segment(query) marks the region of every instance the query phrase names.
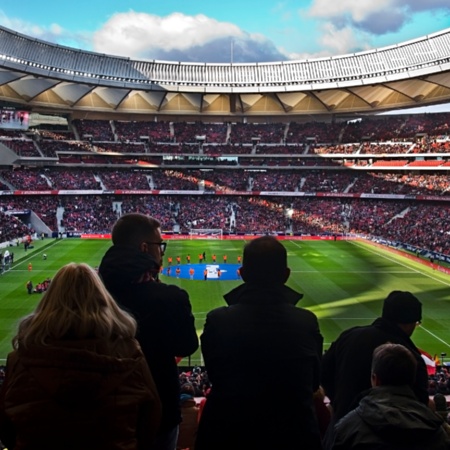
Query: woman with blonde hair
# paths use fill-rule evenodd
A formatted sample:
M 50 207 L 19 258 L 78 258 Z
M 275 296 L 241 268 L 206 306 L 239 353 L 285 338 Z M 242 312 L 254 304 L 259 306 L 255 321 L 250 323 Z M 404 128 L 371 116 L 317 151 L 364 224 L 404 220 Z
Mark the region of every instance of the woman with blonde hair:
M 121 310 L 104 286 L 96 272 L 86 264 L 69 263 L 58 271 L 34 312 L 21 320 L 13 344 L 14 349 L 8 356 L 5 380 L 0 393 L 0 441 L 10 449 L 85 450 L 143 449 L 150 445 L 159 426 L 161 406 L 153 379 L 139 345 L 135 339 L 136 321 L 126 312 Z

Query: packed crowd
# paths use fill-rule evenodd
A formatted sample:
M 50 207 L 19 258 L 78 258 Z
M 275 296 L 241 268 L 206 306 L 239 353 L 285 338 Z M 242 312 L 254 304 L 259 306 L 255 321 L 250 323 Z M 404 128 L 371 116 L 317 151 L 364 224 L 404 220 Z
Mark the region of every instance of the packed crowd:
M 90 141 L 115 141 L 115 135 L 112 127 L 110 122 L 106 120 L 88 120 L 76 119 L 73 121 L 73 125 L 77 131 L 80 139 Z
M 227 141 L 228 123 L 205 123 L 197 122 L 193 123 L 181 122 L 173 122 L 174 136 L 177 142 L 194 143 L 198 141 L 213 143 L 224 143 Z
M 174 164 L 173 160 L 160 158 L 159 155 L 185 155 L 189 158 L 178 158 L 177 164 L 193 164 L 192 155 L 201 155 L 196 164 L 203 165 L 212 164 L 221 165 L 220 157 L 233 155 L 237 157 L 235 163 L 240 165 L 249 164 L 251 155 L 258 155 L 250 160 L 256 165 L 277 165 L 281 163 L 299 166 L 313 162 L 317 165 L 320 158 L 314 160 L 313 155 L 336 155 L 336 161 L 340 165 L 353 159 L 355 164 L 372 164 L 368 158 L 375 157 L 378 164 L 385 162 L 388 155 L 397 158 L 401 155 L 408 158 L 402 164 L 412 166 L 422 166 L 431 161 L 439 161 L 439 166 L 448 162 L 447 156 L 450 151 L 450 140 L 446 137 L 442 141 L 430 143 L 416 142 L 399 142 L 335 144 L 287 144 L 283 145 L 221 144 L 178 143 L 111 142 L 109 141 L 92 143 L 85 141 L 58 141 L 6 140 L 0 141 L 21 157 L 34 158 L 51 158 L 59 163 L 90 164 L 135 164 L 139 161 L 148 161 L 150 157 L 159 165 Z M 437 154 L 444 154 L 445 158 L 435 159 Z M 298 158 L 291 158 L 298 155 L 304 155 Z
M 152 144 L 148 145 L 148 152 L 154 154 L 173 155 L 171 154 L 178 155 L 185 154 L 192 155 L 199 154 L 200 150 L 199 144 L 174 143 L 168 143 L 164 144 Z
M 107 190 L 120 189 L 141 189 L 146 190 L 150 189 L 149 180 L 153 177 L 145 172 L 136 170 L 137 171 L 110 170 L 103 171 L 98 176 L 101 181 L 102 187 Z
M 50 139 L 40 140 L 37 145 L 45 157 L 53 158 L 58 157 L 58 153 L 88 152 L 92 152 L 92 146 L 85 141 L 67 141 L 55 138 L 57 139 Z
M 110 142 L 106 143 L 100 143 L 93 147 L 96 152 L 111 153 L 139 154 L 145 153 L 147 152 L 147 148 L 144 144 L 140 143 L 133 143 Z
M 0 198 L 0 211 L 3 211 L 3 214 L 8 211 L 10 212 L 5 220 L 10 217 L 9 222 L 14 221 L 10 224 L 5 226 L 5 228 L 1 227 L 1 229 L 14 229 L 16 235 L 18 230 L 20 230 L 20 226 L 25 226 L 24 233 L 16 237 L 20 237 L 26 234 L 30 234 L 30 228 L 21 221 L 15 222 L 16 218 L 12 212 L 15 211 L 22 211 L 26 218 L 30 212 L 35 212 L 47 226 L 52 230 L 57 230 L 58 226 L 56 218 L 59 201 L 56 196 L 24 196 L 4 197 L 6 196 Z
M 450 385 L 447 368 L 441 366 L 431 379 L 421 352 L 413 342 L 413 334 L 422 320 L 422 302 L 409 291 L 392 290 L 382 302 L 382 307 L 372 324 L 351 327 L 338 333 L 325 353 L 319 317 L 311 310 L 296 305 L 303 295 L 286 285 L 290 274 L 287 249 L 276 237 L 264 235 L 245 243 L 240 271 L 242 283 L 223 296 L 227 305 L 209 310 L 199 337 L 188 291 L 158 279 L 166 248 L 159 221 L 153 215 L 134 213 L 119 216 L 111 227 L 112 242 L 95 269 L 83 263 L 68 263 L 57 271 L 33 312 L 20 319 L 5 368 L 0 376 L 0 439 L 8 448 L 25 447 L 47 448 L 82 447 L 88 444 L 100 449 L 120 448 L 165 450 L 294 449 L 300 444 L 310 450 L 346 450 L 370 442 L 370 447 L 379 449 L 442 450 L 450 448 L 447 400 L 444 395 Z M 204 366 L 183 370 L 176 366 L 184 359 L 190 364 L 190 357 L 200 348 Z M 196 210 L 197 204 L 182 205 L 175 199 L 170 206 L 177 217 L 185 207 Z M 223 198 L 208 197 L 208 213 L 220 204 Z M 227 204 L 229 214 L 240 216 L 240 204 Z M 276 398 L 276 414 L 268 413 L 268 400 Z M 264 357 L 271 362 L 271 367 L 260 367 Z M 30 280 L 26 287 L 30 295 L 33 287 Z M 322 201 L 322 210 L 326 210 L 326 200 Z M 259 206 L 265 199 L 255 199 Z
M 7 242 L 12 242 L 22 238 L 27 235 L 34 233 L 34 230 L 32 229 L 12 214 L 6 213 L 6 209 L 0 206 L 0 243 Z
M 420 249 L 432 251 L 446 255 L 450 255 L 450 246 L 448 238 L 450 227 L 446 218 L 450 211 L 448 202 L 428 201 L 337 198 L 285 197 L 226 196 L 138 195 L 39 196 L 1 197 L 0 207 L 4 211 L 21 211 L 25 218 L 28 211 L 35 212 L 52 231 L 103 233 L 108 230 L 120 214 L 136 211 L 158 217 L 164 230 L 185 233 L 192 229 L 222 229 L 227 233 L 290 233 L 308 235 L 339 234 L 351 233 L 371 236 L 412 245 Z M 14 215 L 2 212 L 2 241 L 8 241 L 33 231 Z M 192 189 L 196 189 L 196 181 L 181 181 Z M 59 206 L 62 216 L 58 221 L 56 213 Z
M 63 203 L 64 213 L 59 225 L 67 232 L 75 231 L 87 233 L 106 233 L 111 229 L 111 225 L 117 218 L 118 214 L 113 208 L 112 203 L 110 198 L 105 198 L 101 196 L 97 196 L 86 201 L 84 197 L 73 196 L 64 198 Z
M 165 121 L 131 121 L 133 122 L 115 120 L 114 125 L 118 138 L 122 142 L 128 142 L 126 141 L 139 142 L 142 138 L 146 138 L 152 142 L 169 142 L 173 140 L 170 125 L 170 123 Z
M 24 158 L 51 158 L 61 163 L 80 164 L 137 164 L 140 160 L 159 165 L 191 165 L 219 166 L 227 164 L 219 158 L 223 155 L 235 155 L 239 158 L 228 165 L 280 166 L 323 165 L 322 161 L 306 158 L 316 155 L 340 155 L 339 165 L 349 165 L 348 157 L 354 158 L 354 165 L 386 164 L 386 156 L 404 155 L 409 157 L 401 163 L 412 167 L 432 164 L 436 164 L 436 154 L 450 154 L 449 113 L 436 114 L 366 118 L 351 121 L 331 122 L 245 123 L 159 122 L 151 121 L 84 120 L 76 119 L 70 123 L 67 130 L 57 132 L 40 128 L 23 134 L 19 132 L 7 133 L 0 137 L 0 142 Z M 188 157 L 167 160 L 158 155 L 199 155 L 204 157 L 196 160 Z M 377 160 L 369 161 L 369 156 L 374 156 Z M 441 165 L 449 160 L 439 159 Z M 297 155 L 304 156 L 299 158 L 288 158 Z
M 432 195 L 443 196 L 450 190 L 450 179 L 446 174 L 429 172 L 361 171 L 323 169 L 313 168 L 298 170 L 265 170 L 237 169 L 232 171 L 228 169 L 212 169 L 208 170 L 192 169 L 177 170 L 173 169 L 137 169 L 129 170 L 110 168 L 89 169 L 73 168 L 50 168 L 16 168 L 12 170 L 0 170 L 0 190 L 46 191 L 51 190 L 102 190 L 120 189 L 131 190 L 137 189 L 182 190 L 234 191 L 315 192 L 331 192 L 335 193 L 372 194 Z

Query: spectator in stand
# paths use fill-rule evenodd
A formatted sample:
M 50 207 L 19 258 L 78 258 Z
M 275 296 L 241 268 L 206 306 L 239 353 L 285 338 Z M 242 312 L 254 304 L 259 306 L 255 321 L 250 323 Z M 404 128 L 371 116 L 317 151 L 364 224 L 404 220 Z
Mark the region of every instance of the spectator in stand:
M 111 199 L 103 196 L 92 196 L 88 202 L 83 198 L 74 196 L 65 199 L 63 221 L 66 231 L 83 231 L 89 233 L 108 233 L 117 218 L 117 214 L 113 209 Z
M 75 190 L 79 189 L 92 190 L 97 190 L 101 188 L 100 183 L 95 179 L 95 174 L 92 170 L 86 169 L 82 170 L 77 168 L 70 170 L 60 170 L 56 169 L 46 172 L 46 176 L 51 183 L 53 189 L 66 189 Z
M 413 390 L 417 365 L 417 360 L 410 350 L 400 344 L 386 343 L 374 349 L 371 367 L 371 388 L 361 400 L 356 408 L 341 419 L 335 426 L 335 437 L 332 450 L 360 450 L 367 449 L 388 450 L 397 449 L 420 450 L 446 450 L 450 448 L 450 437 L 441 417 L 417 399 Z
M 318 421 L 321 439 L 324 439 L 326 432 L 330 422 L 331 417 L 331 413 L 329 405 L 326 401 L 326 397 L 323 388 L 319 387 L 313 394 L 313 399 L 315 411 L 316 416 Z
M 150 121 L 141 121 L 125 122 L 116 120 L 114 122 L 120 141 L 129 141 L 136 142 L 140 141 L 141 136 L 147 136 L 151 142 L 168 142 L 171 140 L 170 131 L 170 126 L 169 122 L 161 121 L 156 122 Z
M 112 126 L 108 120 L 95 120 L 75 119 L 72 123 L 73 126 L 78 129 L 79 135 L 84 139 L 89 139 L 93 141 L 114 141 L 114 134 L 112 128 Z
M 158 278 L 166 245 L 162 240 L 159 222 L 153 218 L 142 214 L 130 213 L 121 216 L 116 222 L 112 230 L 112 240 L 113 244 L 103 257 L 99 268 L 99 272 L 106 286 L 118 303 L 135 317 L 138 323 L 137 338 L 142 348 L 155 380 L 162 405 L 162 420 L 155 444 L 147 449 L 156 450 L 175 450 L 181 414 L 179 401 L 180 391 L 176 358 L 189 356 L 198 349 L 198 339 L 188 293 L 180 288 L 160 282 Z
M 98 175 L 101 179 L 104 185 L 108 190 L 119 189 L 136 189 L 149 190 L 150 188 L 148 179 L 148 175 L 144 172 L 117 170 L 112 171 L 110 170 L 104 170 L 98 173 Z
M 177 445 L 177 450 L 193 450 L 198 427 L 199 413 L 199 407 L 196 403 L 195 397 L 195 390 L 192 384 L 187 382 L 181 385 L 180 393 L 181 392 L 180 400 L 182 417 L 182 421 L 180 425 L 180 430 Z
M 173 126 L 175 134 L 175 138 L 177 142 L 196 143 L 198 135 L 204 137 L 206 142 L 210 142 L 225 143 L 227 130 L 227 123 L 220 124 L 216 123 L 203 123 L 198 121 L 194 123 L 180 122 L 174 122 Z
M 445 395 L 440 393 L 436 393 L 433 397 L 434 409 L 438 415 L 442 417 L 445 423 L 449 424 L 449 419 L 450 409 L 448 408 L 446 396 Z
M 241 274 L 245 283 L 225 295 L 226 306 L 214 310 L 208 313 L 201 338 L 202 351 L 211 386 L 200 420 L 195 450 L 292 449 L 296 448 L 321 449 L 320 435 L 313 404 L 313 394 L 319 387 L 319 368 L 323 341 L 316 316 L 309 311 L 295 306 L 302 296 L 285 285 L 290 273 L 287 263 L 287 251 L 275 237 L 264 236 L 250 241 L 244 248 Z M 270 361 L 270 368 L 260 369 L 263 360 Z
M 15 196 L 14 200 L 5 201 L 4 198 L 0 198 L 0 210 L 24 209 L 34 211 L 43 221 L 47 225 L 51 228 L 56 227 L 56 214 L 58 203 L 57 198 L 54 196 L 37 197 L 39 196 Z M 14 229 L 15 239 L 27 235 L 31 235 L 35 232 L 25 226 L 22 222 L 12 215 L 11 214 L 7 220 L 11 222 L 10 227 Z M 12 238 L 7 239 L 7 229 L 0 223 L 0 230 L 4 230 L 0 237 L 1 241 L 12 240 Z M 0 213 L 0 220 L 1 222 L 3 213 Z M 23 235 L 18 233 L 23 230 Z
M 93 449 L 100 450 L 149 448 L 158 428 L 161 414 L 160 403 L 154 382 L 140 347 L 135 339 L 136 322 L 129 314 L 121 310 L 105 288 L 95 271 L 85 264 L 70 263 L 59 270 L 34 312 L 20 321 L 17 335 L 13 341 L 14 351 L 8 356 L 6 376 L 0 395 L 0 440 L 10 449 Z
M 17 217 L 0 212 L 0 243 L 5 242 L 12 241 L 18 238 L 22 238 L 24 236 L 32 234 L 34 231 L 21 222 Z M 5 258 L 2 259 L 5 264 L 11 261 L 5 261 Z
M 387 342 L 402 344 L 412 352 L 417 361 L 413 390 L 419 401 L 425 405 L 429 403 L 427 369 L 419 351 L 411 339 L 413 332 L 422 319 L 422 306 L 419 300 L 410 292 L 402 291 L 392 291 L 384 300 L 382 313 L 381 317 L 376 319 L 371 325 L 355 327 L 343 332 L 324 355 L 322 360 L 321 383 L 330 401 L 332 409 L 332 417 L 325 441 L 326 448 L 328 448 L 333 439 L 334 424 L 350 411 L 357 406 L 360 394 L 371 387 L 371 367 L 372 355 L 375 348 Z

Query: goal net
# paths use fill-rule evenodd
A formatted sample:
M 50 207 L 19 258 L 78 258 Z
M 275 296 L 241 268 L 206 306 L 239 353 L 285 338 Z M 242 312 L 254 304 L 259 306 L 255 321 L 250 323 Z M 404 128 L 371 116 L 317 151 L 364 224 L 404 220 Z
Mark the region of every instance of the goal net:
M 222 239 L 223 237 L 223 230 L 221 229 L 190 229 L 189 232 L 190 239 Z

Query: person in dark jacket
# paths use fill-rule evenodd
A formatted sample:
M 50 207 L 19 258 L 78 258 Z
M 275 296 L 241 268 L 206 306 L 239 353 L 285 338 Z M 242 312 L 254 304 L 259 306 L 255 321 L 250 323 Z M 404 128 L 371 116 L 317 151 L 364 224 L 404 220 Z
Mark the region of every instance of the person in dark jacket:
M 212 386 L 202 412 L 195 446 L 195 450 L 254 450 L 277 449 L 284 450 L 304 448 L 310 450 L 321 449 L 320 434 L 313 403 L 313 393 L 319 388 L 319 371 L 323 340 L 316 316 L 308 310 L 295 306 L 302 296 L 285 285 L 290 273 L 287 263 L 287 253 L 283 245 L 275 237 L 265 236 L 250 241 L 244 249 L 241 273 L 244 283 L 224 296 L 227 306 L 218 308 L 208 313 L 201 338 L 201 345 L 205 366 Z
M 444 420 L 430 408 L 417 400 L 412 388 L 415 378 L 417 361 L 414 355 L 405 347 L 399 344 L 388 343 L 376 348 L 373 354 L 371 374 L 371 383 L 372 387 L 360 402 L 358 407 L 350 412 L 339 421 L 335 426 L 333 450 L 403 450 L 448 450 L 450 446 L 450 438 L 444 427 Z
M 160 422 L 161 408 L 155 384 L 138 342 L 134 338 L 137 327 L 136 321 L 119 307 L 105 288 L 95 270 L 84 264 L 70 263 L 58 271 L 34 312 L 20 321 L 18 332 L 13 342 L 14 350 L 8 356 L 5 380 L 0 391 L 0 439 L 9 449 L 22 450 L 44 449 L 49 450 L 130 450 L 147 449 L 152 443 Z
M 428 376 L 425 364 L 417 348 L 411 339 L 412 334 L 422 318 L 422 306 L 419 300 L 410 292 L 402 291 L 392 291 L 383 302 L 383 308 L 381 317 L 376 319 L 371 325 L 354 327 L 343 332 L 324 354 L 322 360 L 321 383 L 330 401 L 332 409 L 332 417 L 325 441 L 325 447 L 328 448 L 332 439 L 333 425 L 346 414 L 357 406 L 361 393 L 365 391 L 371 387 L 371 362 L 374 349 L 380 345 L 388 342 L 402 344 L 412 352 L 417 361 L 415 379 L 413 390 L 418 400 L 427 405 L 429 400 L 427 389 L 428 385 Z
M 188 293 L 176 286 L 164 284 L 158 278 L 166 245 L 162 240 L 159 221 L 143 214 L 131 213 L 120 217 L 115 224 L 112 231 L 113 246 L 106 252 L 99 267 L 99 273 L 107 288 L 119 304 L 134 316 L 138 324 L 137 338 L 141 346 L 154 378 L 162 404 L 162 420 L 156 443 L 151 449 L 175 450 L 179 424 L 181 420 L 181 414 L 179 402 L 180 390 L 176 358 L 189 356 L 197 350 L 199 345 L 194 318 Z

